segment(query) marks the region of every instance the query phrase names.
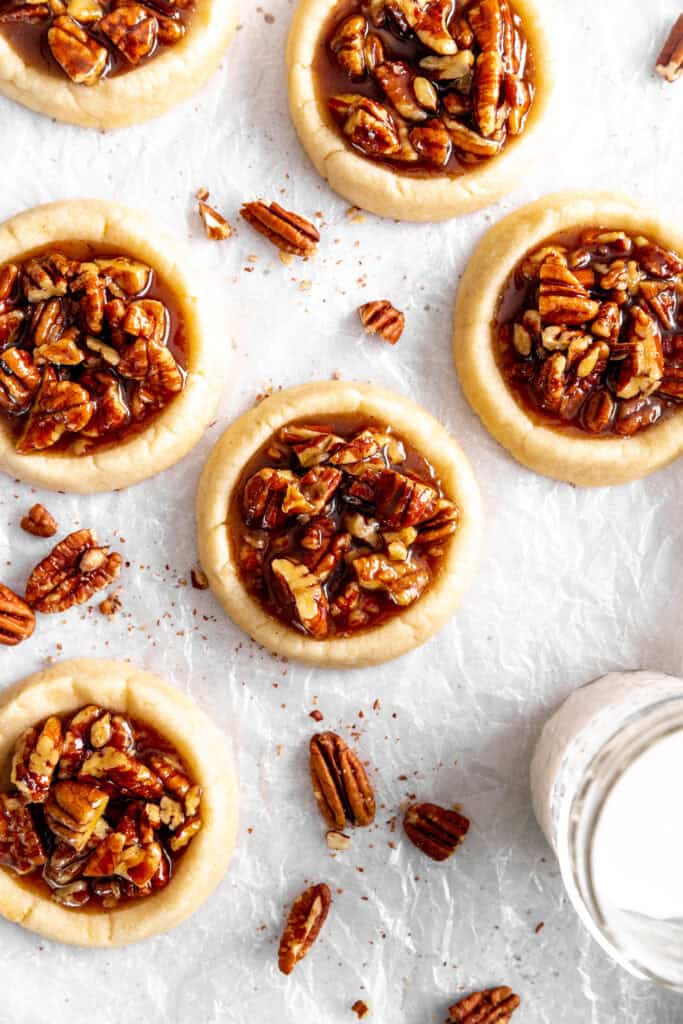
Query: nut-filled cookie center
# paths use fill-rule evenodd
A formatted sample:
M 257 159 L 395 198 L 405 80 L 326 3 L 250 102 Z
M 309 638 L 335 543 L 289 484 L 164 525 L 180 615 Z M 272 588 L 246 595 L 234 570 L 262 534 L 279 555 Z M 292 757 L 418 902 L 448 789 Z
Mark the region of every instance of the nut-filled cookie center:
M 420 599 L 439 573 L 446 547 L 459 526 L 459 508 L 444 492 L 433 468 L 422 454 L 388 425 L 354 413 L 289 423 L 272 436 L 246 465 L 231 498 L 228 521 L 233 558 L 245 587 L 274 616 L 315 639 L 349 635 L 384 623 Z
M 28 66 L 58 77 L 66 77 L 77 85 L 92 86 L 105 78 L 119 75 L 149 62 L 157 55 L 178 44 L 190 28 L 195 5 L 192 0 L 151 0 L 145 4 L 130 2 L 123 3 L 95 0 L 48 0 L 41 2 L 24 3 L 20 1 L 0 5 L 0 33 Z
M 516 267 L 501 299 L 495 332 L 497 355 L 504 376 L 521 405 L 551 425 L 597 435 L 633 436 L 680 410 L 683 394 L 683 257 L 647 238 L 615 229 L 590 226 L 566 232 L 549 239 L 529 254 Z
M 523 132 L 534 97 L 534 64 L 521 19 L 508 0 L 459 3 L 454 0 L 369 0 L 368 4 L 345 0 L 335 6 L 324 26 L 313 65 L 319 104 L 327 119 L 357 153 L 403 173 L 459 175 L 498 154 Z
M 25 455 L 45 451 L 79 456 L 120 443 L 149 426 L 153 420 L 184 388 L 188 357 L 186 332 L 177 296 L 153 268 L 129 254 L 88 243 L 70 241 L 50 244 L 0 267 L 0 416 L 9 425 L 18 452 Z
M 69 909 L 109 910 L 150 895 L 171 883 L 175 866 L 202 827 L 201 791 L 176 750 L 159 732 L 135 718 L 92 704 L 70 715 L 51 717 L 24 732 L 17 742 L 9 771 L 10 788 L 0 794 L 0 866 L 19 875 L 23 884 Z

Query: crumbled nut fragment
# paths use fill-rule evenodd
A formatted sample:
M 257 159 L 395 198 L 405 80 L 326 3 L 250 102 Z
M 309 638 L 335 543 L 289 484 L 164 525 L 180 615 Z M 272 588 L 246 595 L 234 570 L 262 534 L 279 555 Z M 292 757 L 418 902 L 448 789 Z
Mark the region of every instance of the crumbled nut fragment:
M 377 334 L 392 345 L 397 343 L 401 336 L 405 325 L 405 318 L 403 313 L 399 311 L 387 300 L 379 300 L 363 304 L 358 310 L 361 321 L 367 332 Z
M 114 594 L 108 595 L 98 606 L 100 612 L 110 618 L 117 614 L 122 605 L 121 599 L 115 592 Z
M 35 615 L 29 605 L 9 588 L 0 583 L 0 644 L 6 646 L 14 646 L 29 638 L 33 634 L 35 627 Z
M 305 218 L 286 210 L 273 201 L 268 205 L 259 201 L 246 203 L 241 208 L 241 216 L 257 231 L 264 236 L 282 251 L 306 259 L 314 253 L 320 238 L 317 228 Z
M 375 800 L 373 790 L 362 762 L 340 736 L 333 732 L 325 732 L 313 736 L 309 744 L 310 759 L 310 773 L 314 795 L 321 814 L 330 827 L 338 832 L 342 831 L 348 822 L 364 828 L 373 823 L 375 815 Z
M 366 1002 L 359 999 L 352 1005 L 351 1009 L 357 1016 L 360 1021 L 369 1015 L 369 1008 Z
M 211 206 L 205 201 L 200 199 L 198 203 L 199 213 L 201 217 L 206 235 L 211 240 L 223 240 L 231 237 L 233 230 L 229 223 L 215 208 Z
M 683 12 L 677 19 L 657 59 L 656 66 L 657 73 L 671 83 L 679 79 L 683 73 Z
M 285 928 L 280 941 L 278 955 L 279 971 L 288 976 L 295 967 L 307 954 L 318 936 L 327 916 L 332 902 L 329 888 L 324 882 L 310 887 L 298 896 L 290 909 Z
M 193 567 L 190 574 L 191 578 L 192 588 L 200 590 L 206 590 L 209 586 L 208 579 L 204 571 L 199 567 Z
M 349 836 L 339 831 L 331 830 L 326 833 L 326 840 L 328 848 L 333 851 L 338 852 L 344 851 L 350 848 L 351 844 L 351 840 Z
M 406 811 L 403 823 L 405 832 L 414 845 L 432 859 L 440 862 L 449 858 L 463 841 L 469 829 L 470 821 L 456 810 L 450 810 L 431 803 L 412 804 Z
M 452 1024 L 509 1024 L 512 1015 L 520 1005 L 520 997 L 512 992 L 510 988 L 505 986 L 474 993 L 464 998 L 449 1008 L 449 1019 Z
M 122 562 L 121 556 L 117 553 L 106 554 L 103 549 L 98 548 L 95 536 L 90 530 L 81 530 L 73 533 L 57 544 L 53 551 L 35 567 L 27 582 L 26 593 L 27 602 L 36 610 L 46 613 L 62 612 L 74 605 L 84 603 L 97 591 L 107 586 L 118 577 Z M 83 568 L 82 559 L 93 550 L 97 551 L 96 565 L 93 569 Z

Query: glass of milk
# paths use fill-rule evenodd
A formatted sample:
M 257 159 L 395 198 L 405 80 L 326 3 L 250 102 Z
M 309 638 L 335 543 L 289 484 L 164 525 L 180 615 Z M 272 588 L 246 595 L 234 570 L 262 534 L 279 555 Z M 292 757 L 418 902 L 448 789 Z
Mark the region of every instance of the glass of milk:
M 531 768 L 532 795 L 536 816 L 557 856 L 568 895 L 587 929 L 612 958 L 637 976 L 683 991 L 683 680 L 651 671 L 609 674 L 575 691 L 546 724 L 536 747 Z

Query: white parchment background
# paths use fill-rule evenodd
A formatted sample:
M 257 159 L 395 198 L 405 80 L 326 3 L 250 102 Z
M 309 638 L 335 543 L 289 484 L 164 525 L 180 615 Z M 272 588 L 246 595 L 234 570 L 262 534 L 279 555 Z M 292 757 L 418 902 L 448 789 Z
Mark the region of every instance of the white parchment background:
M 535 476 L 512 461 L 487 435 L 462 398 L 451 360 L 451 314 L 456 284 L 475 242 L 500 215 L 551 189 L 604 186 L 633 194 L 681 221 L 683 83 L 667 86 L 650 72 L 680 2 L 666 0 L 541 0 L 558 53 L 558 92 L 547 148 L 516 193 L 486 212 L 433 227 L 348 218 L 347 205 L 322 183 L 300 149 L 287 115 L 283 50 L 292 7 L 284 0 L 261 0 L 264 6 L 244 5 L 241 28 L 220 70 L 201 95 L 154 123 L 107 136 L 57 124 L 1 99 L 0 217 L 60 196 L 93 195 L 146 208 L 186 240 L 223 309 L 225 345 L 233 348 L 236 362 L 217 419 L 198 448 L 174 469 L 125 493 L 89 498 L 44 494 L 0 478 L 0 578 L 21 592 L 28 570 L 51 546 L 18 530 L 19 518 L 37 497 L 58 517 L 61 532 L 88 525 L 124 553 L 130 564 L 121 577 L 123 612 L 110 623 L 93 608 L 42 618 L 32 641 L 0 654 L 0 684 L 5 685 L 61 656 L 128 656 L 167 677 L 207 708 L 235 743 L 241 777 L 241 826 L 233 866 L 213 899 L 191 921 L 171 934 L 129 949 L 104 954 L 53 945 L 3 921 L 0 925 L 0 1021 L 4 1024 L 167 1024 L 277 1021 L 281 1024 L 352 1023 L 351 1003 L 365 997 L 378 1024 L 437 1024 L 461 991 L 506 982 L 523 995 L 519 1024 L 681 1024 L 683 1001 L 630 978 L 611 964 L 586 936 L 565 899 L 556 864 L 531 815 L 527 779 L 530 752 L 542 720 L 573 687 L 609 669 L 647 666 L 679 674 L 683 669 L 681 463 L 629 487 L 585 492 Z M 224 616 L 211 595 L 182 586 L 195 560 L 194 494 L 205 456 L 225 426 L 267 386 L 327 378 L 334 372 L 387 385 L 422 402 L 458 437 L 476 468 L 486 505 L 486 543 L 480 571 L 455 620 L 424 648 L 384 668 L 341 673 L 283 664 L 249 642 Z M 306 750 L 316 698 L 326 726 L 353 737 L 374 766 L 379 808 L 376 828 L 355 832 L 351 851 L 330 858 L 308 784 Z M 461 800 L 474 825 L 464 847 L 447 866 L 431 864 L 386 824 L 411 794 L 449 804 Z M 316 260 L 284 267 L 275 251 L 235 215 L 241 200 L 271 198 L 307 216 L 322 211 L 322 242 Z M 284 908 L 308 880 L 326 880 L 338 893 L 320 944 L 288 980 L 278 974 L 274 957 Z M 387 296 L 406 312 L 407 330 L 396 349 L 361 334 L 354 309 L 360 302 Z M 203 239 L 192 195 L 202 185 L 238 228 L 232 240 L 218 244 Z

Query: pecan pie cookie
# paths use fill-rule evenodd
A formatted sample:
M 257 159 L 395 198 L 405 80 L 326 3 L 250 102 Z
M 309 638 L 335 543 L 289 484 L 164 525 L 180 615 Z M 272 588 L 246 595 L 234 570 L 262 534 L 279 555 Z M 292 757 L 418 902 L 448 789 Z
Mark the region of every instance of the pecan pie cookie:
M 35 110 L 62 121 L 105 130 L 117 128 L 152 118 L 189 97 L 202 86 L 216 68 L 237 26 L 237 0 L 107 0 L 4 0 L 0 5 L 0 92 Z
M 454 351 L 462 387 L 472 406 L 496 439 L 525 465 L 548 476 L 592 487 L 633 481 L 673 461 L 683 450 L 683 233 L 645 211 L 631 200 L 600 193 L 561 193 L 530 204 L 497 224 L 486 236 L 469 263 L 459 289 L 455 318 Z
M 437 421 L 409 400 L 368 384 L 324 382 L 287 389 L 269 398 L 236 421 L 215 445 L 198 488 L 199 554 L 211 588 L 233 620 L 259 642 L 279 654 L 326 666 L 358 666 L 382 662 L 400 655 L 426 641 L 450 616 L 474 573 L 481 532 L 480 498 L 474 476 L 462 450 Z
M 0 704 L 0 914 L 46 937 L 69 943 L 90 946 L 120 946 L 168 930 L 187 918 L 209 897 L 227 870 L 236 837 L 237 791 L 234 772 L 222 735 L 206 715 L 191 701 L 157 677 L 123 662 L 83 659 L 60 663 L 6 690 Z
M 96 200 L 73 200 L 35 208 L 0 225 L 0 469 L 28 482 L 61 490 L 90 493 L 128 486 L 171 466 L 193 447 L 213 415 L 223 380 L 224 346 L 214 337 L 197 294 L 201 281 L 178 244 L 138 212 Z
M 346 199 L 377 214 L 406 220 L 437 221 L 485 206 L 509 190 L 529 166 L 532 147 L 551 92 L 552 64 L 534 0 L 337 0 L 300 0 L 289 35 L 288 54 L 290 110 L 301 141 L 320 174 Z

